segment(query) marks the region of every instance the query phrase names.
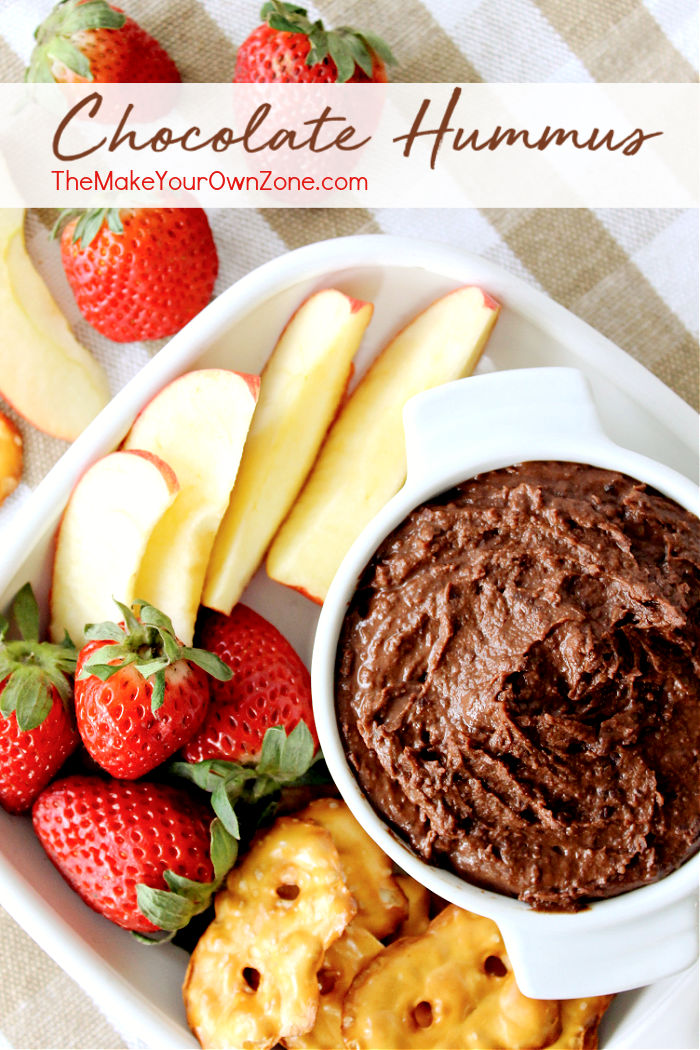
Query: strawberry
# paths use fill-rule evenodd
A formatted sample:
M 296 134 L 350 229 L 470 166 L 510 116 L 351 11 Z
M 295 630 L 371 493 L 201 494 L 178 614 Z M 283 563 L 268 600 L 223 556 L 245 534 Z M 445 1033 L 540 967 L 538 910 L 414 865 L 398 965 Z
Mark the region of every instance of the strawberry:
M 46 852 L 65 879 L 90 907 L 124 928 L 148 934 L 160 929 L 174 932 L 209 905 L 212 895 L 235 860 L 235 845 L 216 819 L 212 822 L 208 807 L 178 787 L 141 781 L 137 783 L 104 780 L 97 776 L 74 775 L 52 783 L 36 800 L 32 815 L 34 828 Z
M 205 211 L 195 208 L 143 208 L 139 209 L 96 209 L 83 212 L 63 211 L 54 229 L 53 237 L 61 230 L 61 251 L 63 267 L 81 313 L 97 331 L 117 342 L 156 339 L 176 333 L 210 301 L 218 269 L 217 251 Z
M 300 721 L 288 735 L 282 726 L 272 726 L 265 731 L 258 760 L 253 764 L 221 759 L 206 759 L 199 761 L 175 761 L 169 765 L 168 772 L 187 779 L 211 795 L 211 807 L 223 826 L 233 839 L 250 838 L 259 825 L 268 821 L 275 813 L 285 794 L 287 802 L 292 794 L 305 793 L 315 785 L 328 784 L 330 777 L 311 733 L 304 721 Z M 239 805 L 242 810 L 243 830 L 239 822 Z
M 70 83 L 100 82 L 151 83 L 180 82 L 181 78 L 175 64 L 160 44 L 120 9 L 102 0 L 60 0 L 47 18 L 35 31 L 36 42 L 25 77 L 27 81 Z
M 311 22 L 305 9 L 295 4 L 270 0 L 261 9 L 262 24 L 251 33 L 238 50 L 233 82 L 242 83 L 266 83 L 271 82 L 300 83 L 387 82 L 386 65 L 395 61 L 387 44 L 376 34 L 344 26 L 331 31 L 325 29 L 321 20 Z
M 15 597 L 11 611 L 22 639 L 9 641 L 5 639 L 10 623 L 0 616 L 0 803 L 8 812 L 19 813 L 30 808 L 33 802 L 79 743 L 70 706 L 72 691 L 68 677 L 75 669 L 76 651 L 68 638 L 60 645 L 39 641 L 39 620 L 37 604 L 30 585 L 26 584 Z
M 127 779 L 137 778 L 149 772 L 180 748 L 201 726 L 209 700 L 208 674 L 219 679 L 231 678 L 231 670 L 217 657 L 202 650 L 182 646 L 175 636 L 171 620 L 160 611 L 145 603 L 135 603 L 131 609 L 117 602 L 124 616 L 124 624 L 107 622 L 91 625 L 86 632 L 88 640 L 78 655 L 75 684 L 75 703 L 78 728 L 85 747 L 98 764 L 114 776 Z
M 318 743 L 313 717 L 309 673 L 291 645 L 274 626 L 247 606 L 239 603 L 228 616 L 209 610 L 202 610 L 198 627 L 200 644 L 218 656 L 234 673 L 229 681 L 212 683 L 211 704 L 201 728 L 184 747 L 183 754 L 188 763 L 214 758 L 253 764 L 259 760 L 264 735 L 268 728 L 278 725 L 289 731 L 303 721 L 311 732 L 315 747 Z

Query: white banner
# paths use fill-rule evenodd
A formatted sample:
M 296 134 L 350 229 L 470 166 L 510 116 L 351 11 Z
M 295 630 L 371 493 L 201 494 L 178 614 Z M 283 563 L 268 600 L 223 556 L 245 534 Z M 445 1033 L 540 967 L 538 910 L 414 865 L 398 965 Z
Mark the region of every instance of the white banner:
M 0 86 L 0 206 L 64 207 L 186 205 L 216 207 L 626 207 L 693 207 L 698 205 L 700 98 L 698 85 L 680 84 L 541 84 L 283 85 L 172 84 L 108 85 L 4 84 Z

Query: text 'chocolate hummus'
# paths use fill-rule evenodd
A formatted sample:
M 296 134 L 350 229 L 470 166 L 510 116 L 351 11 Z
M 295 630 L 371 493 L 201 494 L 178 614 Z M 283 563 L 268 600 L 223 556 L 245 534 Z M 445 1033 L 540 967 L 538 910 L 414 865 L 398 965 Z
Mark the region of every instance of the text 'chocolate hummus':
M 491 471 L 416 509 L 386 540 L 366 568 L 343 625 L 336 669 L 337 712 L 346 747 L 363 789 L 374 805 L 426 860 L 451 869 L 475 884 L 516 896 L 539 909 L 576 910 L 592 899 L 611 896 L 657 879 L 676 868 L 698 848 L 700 837 L 700 525 L 694 516 L 653 489 L 618 473 L 579 464 L 544 462 Z

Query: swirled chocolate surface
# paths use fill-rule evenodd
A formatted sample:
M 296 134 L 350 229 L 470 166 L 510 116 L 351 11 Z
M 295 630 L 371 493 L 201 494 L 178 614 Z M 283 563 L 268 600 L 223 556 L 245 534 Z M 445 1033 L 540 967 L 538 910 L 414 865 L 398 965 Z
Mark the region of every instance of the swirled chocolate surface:
M 576 463 L 536 462 L 488 472 L 419 507 L 388 537 L 367 567 L 344 621 L 335 670 L 337 713 L 349 757 L 368 799 L 421 856 L 479 885 L 518 897 L 538 909 L 578 910 L 592 899 L 611 896 L 658 879 L 677 867 L 698 848 L 700 836 L 700 527 L 696 517 L 654 490 L 621 474 Z

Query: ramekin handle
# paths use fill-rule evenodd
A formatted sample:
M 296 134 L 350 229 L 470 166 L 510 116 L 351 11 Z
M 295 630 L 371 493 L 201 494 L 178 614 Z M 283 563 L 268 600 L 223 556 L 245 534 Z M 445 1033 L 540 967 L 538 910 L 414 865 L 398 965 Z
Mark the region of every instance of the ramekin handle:
M 597 996 L 639 987 L 682 971 L 693 964 L 698 954 L 697 902 L 692 894 L 671 902 L 645 916 L 636 915 L 624 922 L 617 920 L 599 928 L 572 932 L 570 928 L 557 930 L 559 916 L 551 915 L 551 930 L 546 929 L 548 916 L 538 915 L 533 923 L 526 921 L 530 916 L 520 917 L 516 923 L 501 922 L 501 931 L 519 988 L 527 997 L 560 999 Z
M 422 485 L 434 475 L 437 462 L 448 473 L 452 462 L 456 471 L 465 460 L 465 445 L 470 446 L 471 458 L 479 461 L 479 470 L 490 469 L 500 454 L 518 449 L 518 459 L 552 458 L 552 450 L 557 449 L 557 458 L 567 459 L 567 447 L 575 441 L 580 449 L 582 438 L 597 442 L 605 440 L 588 385 L 582 373 L 573 368 L 547 367 L 496 372 L 459 380 L 437 387 L 411 398 L 404 407 L 408 484 Z

